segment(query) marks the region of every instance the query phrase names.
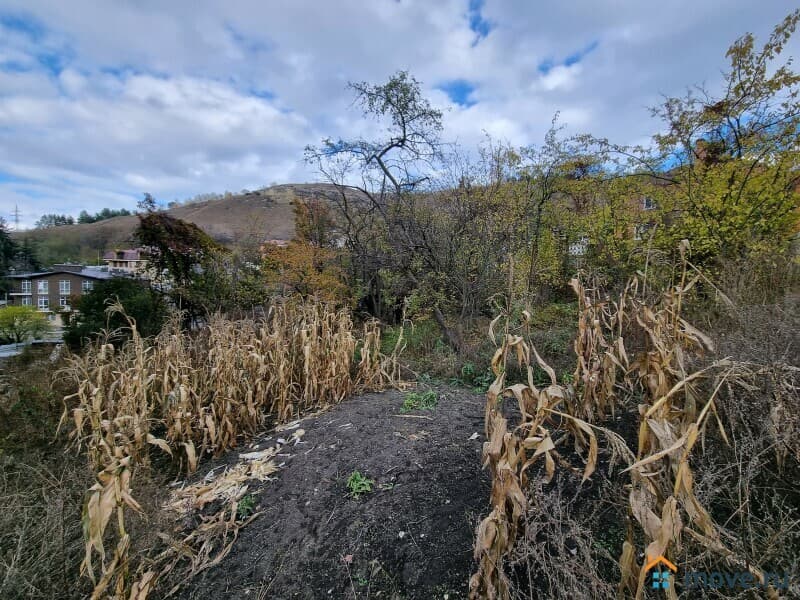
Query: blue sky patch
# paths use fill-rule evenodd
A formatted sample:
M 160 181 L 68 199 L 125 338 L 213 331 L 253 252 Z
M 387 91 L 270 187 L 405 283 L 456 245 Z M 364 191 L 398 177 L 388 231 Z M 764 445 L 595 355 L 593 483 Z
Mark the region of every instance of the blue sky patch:
M 564 61 L 564 66 L 571 66 L 579 62 L 598 47 L 600 41 L 594 40 L 584 48 L 567 56 Z
M 63 54 L 53 53 L 48 52 L 37 55 L 37 60 L 47 73 L 56 76 L 61 72 L 68 61 L 68 57 Z
M 0 171 L 0 183 L 15 183 L 22 182 L 23 180 L 15 176 L 10 175 L 4 172 Z
M 491 30 L 491 23 L 483 17 L 482 12 L 481 13 L 484 4 L 484 0 L 470 0 L 468 14 L 470 28 L 477 36 L 473 46 L 482 38 L 486 37 Z
M 5 28 L 22 33 L 35 41 L 39 40 L 44 35 L 45 31 L 44 27 L 34 19 L 22 16 L 18 14 L 0 13 L 0 24 Z
M 31 70 L 30 66 L 18 61 L 9 60 L 11 61 L 0 62 L 0 71 L 10 73 L 21 73 L 26 72 Z
M 557 62 L 551 56 L 539 63 L 537 69 L 542 75 L 546 75 L 548 73 L 555 67 L 561 65 L 569 67 L 580 62 L 588 55 L 596 49 L 599 45 L 599 40 L 594 40 L 584 47 L 566 56 L 562 62 Z
M 248 53 L 253 54 L 261 52 L 266 52 L 272 49 L 270 44 L 262 40 L 250 36 L 244 33 L 229 23 L 226 23 L 225 28 L 236 43 Z
M 462 106 L 468 107 L 477 103 L 469 98 L 475 90 L 475 86 L 464 79 L 459 79 L 446 82 L 436 87 L 441 90 L 444 91 L 453 102 Z

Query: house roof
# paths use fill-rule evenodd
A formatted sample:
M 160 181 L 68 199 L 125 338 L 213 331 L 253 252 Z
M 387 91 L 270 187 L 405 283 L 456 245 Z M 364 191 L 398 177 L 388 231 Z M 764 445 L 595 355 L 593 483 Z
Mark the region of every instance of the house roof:
M 56 274 L 69 274 L 90 279 L 103 280 L 110 279 L 118 275 L 107 271 L 101 270 L 96 268 L 84 267 L 80 271 L 76 271 L 64 269 L 55 269 L 51 271 L 33 272 L 10 274 L 5 277 L 9 279 L 33 279 L 50 276 Z

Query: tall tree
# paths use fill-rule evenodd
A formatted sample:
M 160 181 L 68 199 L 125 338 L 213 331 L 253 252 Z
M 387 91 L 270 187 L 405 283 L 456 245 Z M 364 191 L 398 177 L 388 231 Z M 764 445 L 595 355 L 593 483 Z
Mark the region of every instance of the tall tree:
M 339 193 L 336 200 L 346 246 L 352 253 L 352 277 L 364 289 L 370 308 L 380 316 L 385 298 L 385 274 L 389 272 L 405 281 L 397 284 L 408 291 L 422 286 L 421 276 L 437 269 L 438 258 L 434 247 L 424 230 L 414 226 L 414 217 L 426 192 L 430 192 L 431 172 L 442 157 L 442 113 L 423 97 L 419 82 L 402 70 L 390 78 L 385 84 L 351 83 L 357 105 L 361 107 L 365 118 L 377 119 L 385 128 L 385 135 L 376 139 L 324 140 L 321 147 L 307 147 L 306 156 L 336 187 Z M 459 336 L 446 323 L 441 304 L 436 298 L 431 298 L 430 309 L 449 344 L 455 348 L 460 346 Z M 360 179 L 360 184 L 349 183 Z
M 164 298 L 145 283 L 134 279 L 114 278 L 97 282 L 91 291 L 75 299 L 75 308 L 65 329 L 64 340 L 72 349 L 78 349 L 87 342 L 101 335 L 104 330 L 115 332 L 111 340 L 120 345 L 129 336 L 126 320 L 118 313 L 109 314 L 106 310 L 111 302 L 120 301 L 127 315 L 135 319 L 138 332 L 144 336 L 153 336 L 159 332 L 167 316 L 168 312 Z
M 36 221 L 35 226 L 38 229 L 45 229 L 67 225 L 71 225 L 75 223 L 74 218 L 71 216 L 63 214 L 56 214 L 46 214 L 41 216 L 39 220 Z
M 228 274 L 228 261 L 230 254 L 227 249 L 216 242 L 196 225 L 170 216 L 162 212 L 149 212 L 139 215 L 139 224 L 134 234 L 139 243 L 148 250 L 150 264 L 161 288 L 167 291 L 179 308 L 188 312 L 190 318 L 195 319 L 210 312 L 228 309 L 233 292 L 231 288 L 232 282 Z
M 11 237 L 9 229 L 5 220 L 0 216 L 0 292 L 4 292 L 8 291 L 9 287 L 8 283 L 3 278 L 8 272 L 14 263 L 18 253 L 18 249 L 17 245 Z
M 151 213 L 157 211 L 158 207 L 157 203 L 154 197 L 149 193 L 145 192 L 143 195 L 143 199 L 137 203 L 137 207 L 140 212 L 147 213 Z
M 4 219 L 0 216 L 0 276 L 5 275 L 11 266 L 13 261 L 17 255 L 18 249 L 17 245 L 11 237 L 9 227 Z
M 800 75 L 792 70 L 792 57 L 776 64 L 800 19 L 800 10 L 796 10 L 777 25 L 762 47 L 756 47 L 753 35 L 748 34 L 737 40 L 726 53 L 731 65 L 724 75 L 724 92 L 720 95 L 712 94 L 700 86 L 681 98 L 669 98 L 653 112 L 669 126 L 667 132 L 655 137 L 660 149 L 678 165 L 670 175 L 676 186 L 675 208 L 684 214 L 673 229 L 671 238 L 686 237 L 693 241 L 693 250 L 699 257 L 724 256 L 737 258 L 759 249 L 784 249 L 797 226 L 800 149 Z

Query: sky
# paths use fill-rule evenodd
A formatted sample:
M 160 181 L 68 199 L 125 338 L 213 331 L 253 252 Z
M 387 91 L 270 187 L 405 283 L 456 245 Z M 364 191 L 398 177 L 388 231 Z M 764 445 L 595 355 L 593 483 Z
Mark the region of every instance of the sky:
M 49 0 L 0 0 L 0 216 L 14 225 L 13 214 L 18 207 L 21 228 L 29 227 L 44 213 L 96 212 L 102 208 L 133 208 L 146 191 L 164 203 L 202 193 L 256 189 L 270 184 L 317 181 L 321 177 L 303 161 L 303 148 L 326 137 L 348 139 L 373 130 L 353 104 L 348 81 L 384 82 L 398 70 L 407 70 L 422 83 L 425 95 L 444 112 L 444 139 L 473 148 L 488 135 L 515 146 L 541 143 L 556 110 L 569 133 L 591 133 L 621 143 L 645 143 L 658 128 L 648 109 L 666 95 L 680 95 L 692 83 L 719 90 L 726 50 L 739 35 L 752 31 L 761 41 L 793 7 L 786 0 L 665 0 L 657 3 L 638 0 L 269 0 L 209 2 L 198 0 Z M 795 56 L 800 46 L 795 38 L 786 52 Z

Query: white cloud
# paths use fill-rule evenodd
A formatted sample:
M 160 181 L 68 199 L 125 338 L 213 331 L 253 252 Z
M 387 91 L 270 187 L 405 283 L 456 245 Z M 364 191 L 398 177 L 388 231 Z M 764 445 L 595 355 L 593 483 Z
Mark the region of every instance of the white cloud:
M 526 0 L 486 0 L 480 11 L 492 29 L 483 37 L 470 29 L 469 0 L 340 1 L 302 0 L 282 4 L 251 0 L 114 3 L 90 1 L 5 0 L 0 18 L 0 215 L 7 218 L 18 201 L 28 213 L 132 206 L 144 190 L 166 200 L 207 191 L 248 189 L 274 181 L 309 180 L 315 176 L 302 161 L 302 147 L 323 137 L 368 135 L 377 125 L 362 121 L 346 87 L 348 80 L 381 82 L 398 69 L 407 69 L 424 83 L 434 103 L 447 109 L 445 136 L 471 146 L 483 140 L 484 132 L 515 145 L 540 142 L 557 109 L 572 131 L 586 131 L 624 142 L 640 141 L 657 127 L 646 110 L 665 94 L 677 94 L 692 82 L 717 86 L 727 46 L 748 29 L 763 38 L 789 9 L 782 0 L 643 3 L 636 0 L 583 0 L 533 3 Z M 472 85 L 472 107 L 457 106 L 436 86 L 461 79 Z M 797 54 L 795 41 L 786 55 Z
M 549 92 L 557 90 L 568 91 L 574 89 L 578 83 L 578 78 L 580 77 L 582 69 L 580 64 L 572 65 L 558 65 L 549 70 L 546 74 L 543 74 L 539 82 L 538 82 L 543 90 Z

